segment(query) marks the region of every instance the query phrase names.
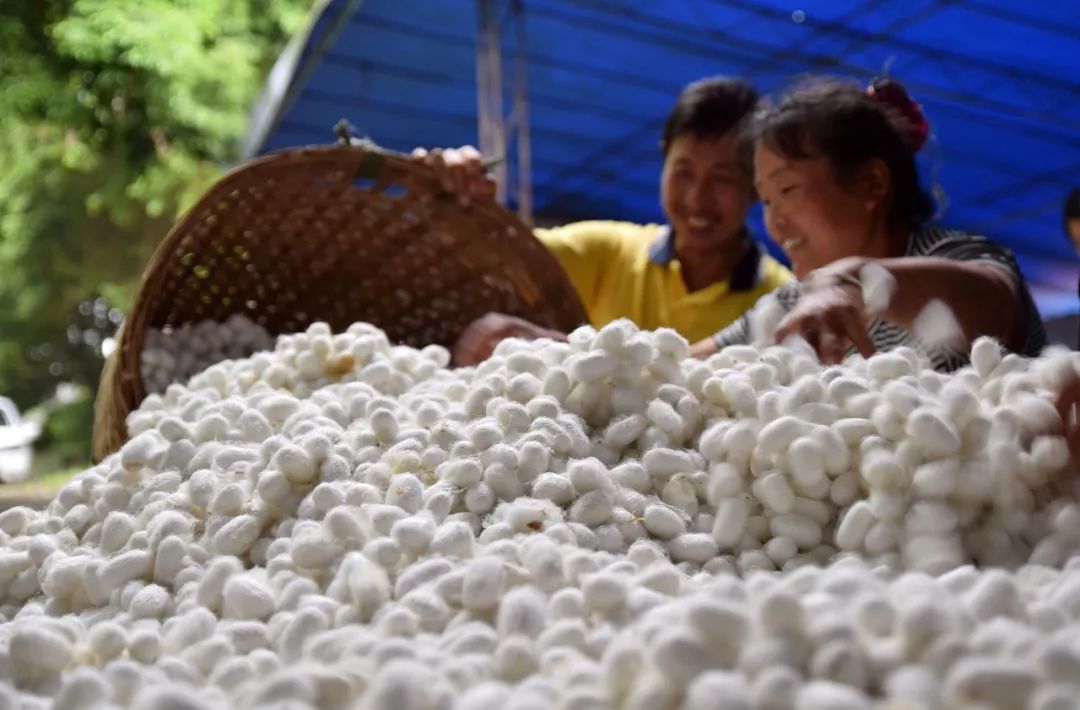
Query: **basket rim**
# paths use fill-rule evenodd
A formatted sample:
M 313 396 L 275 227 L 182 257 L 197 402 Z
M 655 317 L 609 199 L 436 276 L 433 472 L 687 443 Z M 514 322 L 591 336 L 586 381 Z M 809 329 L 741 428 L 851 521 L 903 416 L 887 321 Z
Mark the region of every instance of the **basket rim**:
M 117 384 L 134 410 L 147 397 L 147 391 L 141 378 L 141 359 L 127 355 L 140 353 L 145 344 L 149 312 L 144 306 L 153 293 L 146 285 L 158 282 L 171 265 L 172 246 L 177 234 L 186 232 L 202 217 L 202 205 L 232 191 L 234 185 L 253 171 L 294 161 L 304 161 L 323 156 L 330 158 L 347 155 L 358 160 L 358 173 L 365 171 L 379 175 L 375 189 L 380 190 L 390 185 L 401 185 L 410 177 L 422 176 L 433 186 L 438 184 L 433 167 L 412 160 L 409 156 L 382 148 L 366 139 L 349 143 L 289 147 L 253 158 L 231 168 L 200 197 L 173 225 L 159 242 L 144 268 L 133 300 L 120 330 L 115 355 L 128 362 L 117 362 Z M 528 239 L 537 240 L 532 228 L 503 206 L 493 202 L 489 205 L 474 205 L 473 209 L 480 207 L 495 208 L 500 219 L 518 228 Z M 588 323 L 588 315 L 571 283 L 569 291 L 574 297 L 574 304 L 580 324 Z M 565 276 L 565 271 L 545 248 L 545 253 Z M 386 166 L 394 168 L 395 175 L 387 175 Z

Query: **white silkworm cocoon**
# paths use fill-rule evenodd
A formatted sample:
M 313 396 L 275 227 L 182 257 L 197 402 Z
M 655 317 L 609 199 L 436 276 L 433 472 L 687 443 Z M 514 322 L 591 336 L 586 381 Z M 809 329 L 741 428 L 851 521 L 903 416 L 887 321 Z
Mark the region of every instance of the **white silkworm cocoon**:
M 866 534 L 864 540 L 864 550 L 871 555 L 881 555 L 895 548 L 897 541 L 897 531 L 893 525 L 884 521 L 878 521 L 872 525 L 870 529 Z
M 124 629 L 114 622 L 106 622 L 97 625 L 90 631 L 88 639 L 91 649 L 101 662 L 104 663 L 120 655 L 127 648 L 127 639 Z
M 869 710 L 872 706 L 870 699 L 859 690 L 829 680 L 814 680 L 803 685 L 799 690 L 794 710 L 813 710 L 819 708 L 827 708 L 838 710 Z
M 235 482 L 219 488 L 211 500 L 209 508 L 215 515 L 232 516 L 239 514 L 242 510 L 247 497 L 244 488 Z
M 561 511 L 550 502 L 532 498 L 521 497 L 509 504 L 505 504 L 501 509 L 505 520 L 516 532 L 527 532 L 541 530 L 547 525 L 557 522 L 562 519 Z
M 687 691 L 687 696 L 683 706 L 687 710 L 705 710 L 718 707 L 729 708 L 733 710 L 749 710 L 753 707 L 750 689 L 743 677 L 734 672 L 729 671 L 709 670 L 696 677 L 691 683 Z
M 883 403 L 878 405 L 872 410 L 870 418 L 878 433 L 883 437 L 892 441 L 900 441 L 905 435 L 905 419 L 891 404 Z
M 904 526 L 909 535 L 919 535 L 941 536 L 950 533 L 957 528 L 959 521 L 955 510 L 949 505 L 942 501 L 913 501 L 904 519 Z
M 874 315 L 883 313 L 887 310 L 898 287 L 896 279 L 889 271 L 878 263 L 871 261 L 864 265 L 859 272 L 859 278 L 862 288 L 862 298 L 868 313 Z
M 260 475 L 256 485 L 256 490 L 261 498 L 272 505 L 280 505 L 285 502 L 291 492 L 291 486 L 288 478 L 278 470 L 267 470 Z
M 979 399 L 975 392 L 960 384 L 956 381 L 944 387 L 941 392 L 942 405 L 947 416 L 960 428 L 966 427 L 979 412 L 980 408 Z
M 736 467 L 726 462 L 713 464 L 710 468 L 706 488 L 708 502 L 715 507 L 724 499 L 740 496 L 744 493 L 745 485 L 743 477 Z
M 681 686 L 687 685 L 695 678 L 709 669 L 708 652 L 699 641 L 680 629 L 672 629 L 661 633 L 654 641 L 650 649 L 650 661 L 663 675 L 668 682 Z
M 218 530 L 213 539 L 214 548 L 220 554 L 226 555 L 241 556 L 247 552 L 261 533 L 261 524 L 258 518 L 252 515 L 242 515 L 232 519 Z
M 1022 618 L 1024 605 L 1018 589 L 1009 575 L 1000 570 L 990 570 L 978 578 L 965 596 L 965 606 L 977 619 L 986 620 L 1001 616 Z
M 772 512 L 777 514 L 790 512 L 794 509 L 795 501 L 795 494 L 788 483 L 786 478 L 782 473 L 774 471 L 754 481 L 752 488 L 754 495 Z
M 521 373 L 511 378 L 507 385 L 507 396 L 516 402 L 526 405 L 543 392 L 543 382 L 539 377 L 543 369 L 543 364 L 534 371 Z
M 272 614 L 275 608 L 275 602 L 272 592 L 267 586 L 252 575 L 233 575 L 225 582 L 222 594 L 222 617 L 246 620 L 264 620 Z
M 131 600 L 128 606 L 128 612 L 132 619 L 159 619 L 165 617 L 170 611 L 172 607 L 172 600 L 168 591 L 157 584 L 150 584 L 139 590 Z
M 134 437 L 122 446 L 120 450 L 120 462 L 124 469 L 131 471 L 150 465 L 161 448 L 159 440 L 153 433 L 146 432 Z
M 846 418 L 838 420 L 832 424 L 830 428 L 838 434 L 844 442 L 850 446 L 856 446 L 862 441 L 876 432 L 876 430 L 872 422 L 864 418 Z
M 672 405 L 660 399 L 655 399 L 647 405 L 646 416 L 648 421 L 659 430 L 671 436 L 677 436 L 683 431 L 684 425 L 683 419 Z
M 674 510 L 666 506 L 656 504 L 646 507 L 643 522 L 647 531 L 653 535 L 663 539 L 670 539 L 686 532 L 686 521 Z
M 836 533 L 836 543 L 842 550 L 856 550 L 861 549 L 868 532 L 876 521 L 869 503 L 865 501 L 858 501 L 848 509 L 841 521 Z
M 290 444 L 285 444 L 274 453 L 270 463 L 272 468 L 280 471 L 289 481 L 295 485 L 309 484 L 314 482 L 317 474 L 317 469 L 311 458 L 303 448 Z
M 661 499 L 666 503 L 692 517 L 697 514 L 699 507 L 696 488 L 687 474 L 681 473 L 674 475 L 664 486 L 661 492 Z
M 971 352 L 971 361 L 975 370 L 983 380 L 988 379 L 1002 361 L 1002 347 L 993 337 L 984 336 L 976 339 L 972 345 Z
M 479 452 L 483 452 L 495 445 L 499 443 L 503 440 L 503 432 L 499 425 L 493 421 L 482 420 L 469 430 L 470 441 L 475 451 Z
M 785 666 L 773 666 L 762 670 L 753 678 L 752 693 L 752 699 L 756 707 L 765 710 L 778 710 L 794 707 L 798 691 L 802 683 L 801 677 L 793 670 Z
M 765 543 L 763 550 L 770 560 L 779 568 L 798 554 L 798 547 L 794 540 L 788 537 L 782 536 L 776 536 Z
M 915 493 L 921 496 L 936 498 L 947 498 L 957 490 L 960 466 L 958 460 L 954 458 L 947 458 L 933 461 L 920 465 L 914 472 L 912 480 L 912 488 Z
M 610 395 L 610 402 L 613 413 L 620 415 L 644 414 L 648 403 L 648 399 L 645 392 L 635 386 L 624 385 L 612 387 Z
M 723 447 L 727 452 L 727 460 L 732 461 L 749 457 L 757 445 L 758 435 L 760 424 L 753 418 L 736 422 L 728 428 L 723 440 Z
M 902 470 L 897 462 L 894 454 L 885 448 L 874 448 L 864 453 L 860 465 L 860 471 L 862 478 L 872 490 L 894 490 L 901 487 L 905 478 Z
M 608 469 L 598 460 L 594 458 L 581 459 L 570 463 L 567 468 L 567 474 L 575 490 L 581 494 L 596 490 L 612 490 Z
M 629 414 L 614 420 L 605 429 L 602 440 L 604 445 L 615 450 L 622 450 L 638 439 L 644 432 L 648 425 L 648 420 L 643 414 Z
M 1034 710 L 1072 710 L 1075 706 L 1075 687 L 1068 684 L 1040 685 L 1032 695 L 1028 706 Z
M 475 611 L 483 611 L 495 607 L 499 601 L 500 590 L 503 579 L 503 561 L 495 557 L 481 557 L 470 562 L 466 570 L 462 595 L 462 603 L 465 608 Z
M 743 373 L 738 373 L 724 376 L 720 384 L 724 402 L 732 410 L 744 417 L 751 417 L 757 412 L 758 402 L 758 397 L 751 379 Z
M 681 576 L 678 570 L 669 565 L 657 565 L 651 569 L 647 569 L 637 577 L 636 583 L 668 596 L 677 596 L 681 590 Z
M 519 635 L 528 639 L 536 639 L 542 633 L 548 619 L 548 610 L 542 593 L 533 587 L 516 587 L 507 593 L 500 603 L 495 625 L 500 637 L 505 639 Z
M 387 489 L 385 502 L 389 505 L 396 506 L 408 513 L 415 513 L 423 507 L 423 497 L 424 485 L 414 474 L 404 473 L 393 476 Z
M 641 461 L 651 478 L 658 481 L 665 481 L 677 473 L 683 473 L 692 472 L 695 468 L 690 458 L 685 452 L 668 448 L 658 447 L 646 451 L 642 457 Z
M 731 549 L 740 539 L 744 533 L 750 512 L 749 505 L 743 497 L 725 499 L 718 505 L 713 530 L 713 537 L 720 549 Z
M 364 543 L 367 537 L 364 531 L 358 508 L 353 506 L 341 505 L 334 508 L 327 513 L 324 522 L 326 529 L 332 537 L 341 542 L 354 545 L 360 545 Z
M 158 634 L 147 630 L 136 631 L 131 637 L 127 645 L 127 650 L 130 657 L 138 662 L 149 665 L 154 663 L 158 658 L 161 652 L 161 642 Z
M 692 562 L 698 564 L 703 564 L 718 554 L 718 543 L 714 540 L 712 535 L 701 533 L 686 533 L 669 540 L 668 547 L 673 559 L 677 562 Z
M 432 540 L 436 530 L 435 522 L 428 515 L 417 515 L 397 521 L 391 530 L 391 536 L 402 551 L 414 556 L 419 556 L 426 552 Z
M 550 456 L 547 448 L 536 442 L 526 442 L 517 452 L 518 458 L 517 462 L 519 477 L 524 483 L 534 479 L 547 468 Z
M 1036 436 L 1031 445 L 1031 453 L 1036 466 L 1043 471 L 1056 473 L 1068 465 L 1070 458 L 1069 448 L 1065 439 L 1060 436 L 1044 436 Z
M 146 577 L 150 574 L 152 561 L 150 553 L 142 550 L 131 550 L 111 558 L 106 564 L 101 574 L 102 582 L 110 589 L 118 589 L 129 581 Z
M 1018 662 L 1004 659 L 982 658 L 964 658 L 951 668 L 945 680 L 945 692 L 948 702 L 963 705 L 987 704 L 993 707 L 1025 707 L 1037 684 L 1037 677 L 1033 670 Z
M 964 344 L 963 329 L 952 310 L 942 301 L 938 299 L 931 299 L 920 311 L 912 323 L 911 329 L 912 335 L 922 344 L 929 349 L 948 348 L 961 348 Z
M 834 510 L 820 500 L 800 496 L 796 498 L 793 512 L 799 513 L 808 517 L 824 528 L 834 520 Z
M 801 420 L 789 415 L 785 415 L 765 425 L 761 430 L 758 437 L 757 449 L 767 456 L 774 456 L 783 453 L 798 438 L 808 432 L 808 425 Z
M 616 504 L 624 509 L 634 518 L 643 518 L 646 507 L 650 503 L 650 499 L 644 495 L 632 489 L 626 488 L 616 488 Z
M 770 530 L 774 536 L 784 536 L 790 538 L 802 549 L 809 549 L 814 547 L 822 541 L 822 530 L 820 525 L 810 517 L 799 513 L 787 513 L 774 516 L 769 522 Z
M 554 473 L 546 473 L 539 475 L 532 483 L 532 497 L 548 500 L 557 505 L 565 505 L 574 500 L 575 491 L 568 477 L 562 474 Z
M 615 357 L 610 353 L 602 351 L 593 351 L 573 356 L 568 362 L 569 373 L 572 378 L 584 382 L 591 382 L 604 379 L 612 374 L 617 364 Z
M 465 523 L 461 521 L 447 520 L 440 525 L 435 532 L 430 545 L 432 551 L 448 557 L 467 558 L 472 557 L 474 548 L 475 539 L 472 529 Z
M 589 526 L 600 525 L 611 518 L 614 502 L 612 494 L 606 490 L 592 490 L 576 499 L 571 506 L 569 513 L 569 520 Z
M 919 408 L 908 418 L 906 433 L 931 457 L 944 457 L 954 455 L 959 451 L 961 443 L 959 436 L 955 428 L 936 412 L 929 408 Z
M 131 515 L 118 511 L 110 512 L 104 522 L 99 545 L 103 552 L 109 553 L 117 551 L 126 544 L 134 530 L 135 522 Z
M 873 380 L 886 381 L 898 379 L 913 372 L 912 364 L 901 354 L 893 352 L 878 352 L 867 360 L 867 372 Z
M 851 458 L 849 448 L 841 436 L 834 430 L 827 426 L 822 426 L 815 429 L 810 436 L 820 449 L 825 470 L 831 476 L 837 476 L 848 470 Z
M 905 498 L 899 491 L 874 488 L 870 492 L 868 499 L 871 509 L 877 519 L 891 521 L 899 520 L 905 512 Z

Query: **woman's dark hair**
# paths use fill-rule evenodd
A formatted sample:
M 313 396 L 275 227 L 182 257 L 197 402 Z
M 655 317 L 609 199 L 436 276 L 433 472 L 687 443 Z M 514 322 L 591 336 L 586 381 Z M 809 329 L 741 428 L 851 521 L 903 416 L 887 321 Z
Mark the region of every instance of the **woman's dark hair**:
M 890 170 L 893 189 L 890 223 L 908 228 L 918 226 L 931 218 L 935 210 L 934 201 L 921 185 L 915 161 L 915 153 L 925 140 L 928 129 L 919 107 L 913 102 L 900 84 L 890 80 L 876 81 L 869 90 L 843 80 L 817 80 L 794 89 L 775 104 L 764 108 L 755 115 L 750 131 L 753 140 L 790 159 L 827 157 L 841 184 L 850 184 L 869 160 L 879 157 Z
M 1069 232 L 1069 222 L 1077 220 L 1080 220 L 1080 188 L 1074 188 L 1067 195 L 1064 206 L 1064 216 L 1065 228 L 1067 235 Z
M 674 141 L 680 136 L 689 134 L 697 138 L 717 139 L 740 129 L 751 116 L 758 102 L 758 93 L 750 84 L 741 79 L 726 77 L 713 77 L 693 82 L 683 89 L 665 122 L 661 142 L 661 150 L 666 156 Z

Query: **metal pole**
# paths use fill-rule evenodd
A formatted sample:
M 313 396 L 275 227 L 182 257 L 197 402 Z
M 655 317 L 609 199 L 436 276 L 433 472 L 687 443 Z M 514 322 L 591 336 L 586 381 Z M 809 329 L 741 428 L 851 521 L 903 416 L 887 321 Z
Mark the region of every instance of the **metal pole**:
M 501 65 L 501 41 L 495 0 L 477 0 L 478 26 L 477 53 L 476 57 L 477 69 L 478 130 L 481 153 L 489 157 L 504 157 L 506 153 L 506 137 L 503 111 Z M 496 198 L 501 205 L 506 203 L 507 174 L 506 162 L 502 161 L 495 169 L 497 188 Z
M 527 43 L 523 0 L 512 0 L 512 11 L 514 16 L 516 37 L 514 111 L 514 124 L 517 141 L 517 205 L 519 217 L 527 224 L 532 224 L 533 212 L 533 201 L 531 175 L 531 154 L 527 75 Z

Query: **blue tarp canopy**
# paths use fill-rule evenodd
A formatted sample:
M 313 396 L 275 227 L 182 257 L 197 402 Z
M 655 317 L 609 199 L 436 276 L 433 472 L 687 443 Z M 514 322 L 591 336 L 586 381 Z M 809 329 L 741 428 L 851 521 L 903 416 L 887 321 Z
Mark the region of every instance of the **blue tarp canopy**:
M 1045 316 L 1052 317 L 1077 310 L 1075 258 L 1062 230 L 1062 205 L 1068 189 L 1080 185 L 1080 4 L 1071 0 L 855 0 L 524 0 L 535 214 L 550 221 L 599 217 L 658 222 L 659 131 L 675 96 L 687 82 L 717 73 L 747 77 L 764 92 L 777 92 L 809 72 L 868 79 L 886 72 L 903 82 L 925 109 L 936 136 L 920 158 L 925 183 L 940 186 L 948 200 L 940 222 L 990 236 L 1017 252 Z M 248 154 L 333 141 L 332 127 L 341 117 L 384 147 L 407 151 L 416 146 L 478 145 L 476 55 L 479 10 L 471 0 L 329 0 L 310 29 L 284 57 L 252 125 Z M 512 72 L 512 31 L 505 32 L 504 76 Z

